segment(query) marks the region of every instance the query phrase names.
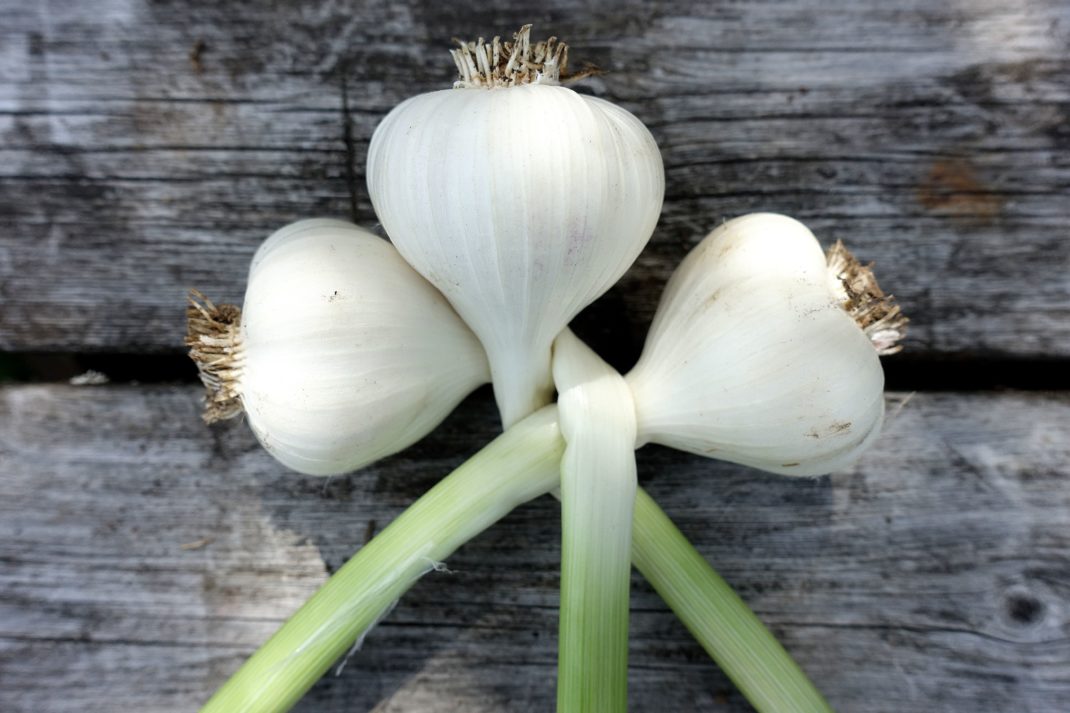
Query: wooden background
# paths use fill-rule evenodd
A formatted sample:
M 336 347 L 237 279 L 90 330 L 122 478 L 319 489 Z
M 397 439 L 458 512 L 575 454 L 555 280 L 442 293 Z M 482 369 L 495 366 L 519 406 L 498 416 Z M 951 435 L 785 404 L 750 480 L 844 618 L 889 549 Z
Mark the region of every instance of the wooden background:
M 192 711 L 346 558 L 439 477 L 496 434 L 490 391 L 477 391 L 437 432 L 411 450 L 356 474 L 327 481 L 291 475 L 265 455 L 240 421 L 207 429 L 198 420 L 200 391 L 181 349 L 184 292 L 194 285 L 215 298 L 240 301 L 249 258 L 267 233 L 296 218 L 325 215 L 374 226 L 363 170 L 369 137 L 383 114 L 410 94 L 450 85 L 449 38 L 510 32 L 526 21 L 571 41 L 573 57 L 608 70 L 582 90 L 623 104 L 649 125 L 663 151 L 667 175 L 666 209 L 650 246 L 622 282 L 578 320 L 576 329 L 621 369 L 634 361 L 664 280 L 687 250 L 723 218 L 761 209 L 794 214 L 826 241 L 843 238 L 880 276 L 913 320 L 905 354 L 886 360 L 894 415 L 878 445 L 849 473 L 796 482 L 655 448 L 640 452 L 640 481 L 777 634 L 839 711 L 1070 711 L 1070 39 L 1070 4 L 1053 0 L 662 2 L 496 2 L 468 9 L 444 2 L 1 2 L 0 16 L 0 711 Z M 546 498 L 519 509 L 419 583 L 338 675 L 325 677 L 298 708 L 304 711 L 546 711 L 554 700 L 558 563 L 558 506 Z M 630 696 L 634 711 L 746 711 L 749 707 L 638 575 L 633 590 Z M 108 385 L 74 387 L 65 380 L 89 367 L 108 375 Z

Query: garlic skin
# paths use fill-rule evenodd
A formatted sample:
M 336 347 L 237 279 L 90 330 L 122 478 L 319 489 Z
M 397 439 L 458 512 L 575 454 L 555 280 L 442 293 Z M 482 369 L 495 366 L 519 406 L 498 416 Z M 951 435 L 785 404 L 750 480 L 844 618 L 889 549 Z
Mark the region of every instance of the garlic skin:
M 226 363 L 197 358 L 210 393 L 235 395 L 257 439 L 275 458 L 294 470 L 311 475 L 333 475 L 351 471 L 407 447 L 427 434 L 472 390 L 490 378 L 482 346 L 442 296 L 402 259 L 388 242 L 345 221 L 318 219 L 296 222 L 272 234 L 257 251 L 252 262 L 240 323 Z M 214 403 L 216 417 L 229 415 L 226 403 Z M 192 316 L 190 344 L 197 351 Z
M 567 57 L 558 44 L 527 45 L 526 27 L 513 45 L 468 44 L 454 54 L 463 72 L 459 87 L 416 96 L 400 104 L 383 120 L 372 137 L 368 157 L 368 188 L 377 216 L 404 258 L 442 292 L 481 340 L 489 358 L 497 401 L 506 427 L 550 400 L 553 390 L 549 359 L 553 340 L 574 316 L 616 282 L 648 242 L 660 212 L 665 187 L 661 156 L 650 132 L 634 115 L 606 101 L 579 94 L 556 83 Z M 513 63 L 524 71 L 508 69 L 510 58 L 526 52 L 530 61 Z
M 703 240 L 676 269 L 665 290 L 639 362 L 626 378 L 635 397 L 640 442 L 652 442 L 785 475 L 820 475 L 849 466 L 878 435 L 884 414 L 883 373 L 874 342 L 846 310 L 844 288 L 826 264 L 826 258 L 812 233 L 798 221 L 777 214 L 752 214 L 724 223 Z

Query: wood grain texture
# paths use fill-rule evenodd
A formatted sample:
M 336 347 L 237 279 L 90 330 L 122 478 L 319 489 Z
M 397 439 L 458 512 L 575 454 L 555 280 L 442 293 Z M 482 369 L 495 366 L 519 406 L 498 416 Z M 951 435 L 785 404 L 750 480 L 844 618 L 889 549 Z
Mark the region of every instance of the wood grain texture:
M 409 452 L 350 476 L 325 480 L 291 475 L 262 452 L 245 425 L 234 421 L 210 429 L 198 423 L 199 391 L 187 386 L 6 386 L 0 390 L 0 705 L 5 713 L 191 711 L 368 537 L 496 431 L 496 417 L 488 391 L 477 392 L 441 429 Z M 785 479 L 657 448 L 640 451 L 640 479 L 648 490 L 777 634 L 841 712 L 940 711 L 1057 713 L 1070 703 L 1070 440 L 1070 395 L 1007 393 L 1002 394 L 917 394 L 899 411 L 902 396 L 893 397 L 893 416 L 883 438 L 852 472 L 822 479 Z M 546 711 L 554 704 L 559 524 L 557 503 L 545 497 L 518 510 L 462 549 L 447 563 L 452 572 L 427 575 L 372 634 L 339 675 L 325 677 L 298 708 L 303 711 Z M 632 600 L 630 695 L 634 711 L 750 710 L 644 581 L 636 577 Z
M 535 10 L 517 0 L 486 4 L 465 12 L 443 3 L 347 2 L 168 2 L 20 3 L 3 0 L 0 47 L 0 350 L 178 351 L 184 290 L 193 285 L 220 299 L 239 300 L 250 255 L 267 233 L 296 218 L 331 214 L 374 225 L 362 171 L 369 138 L 383 114 L 412 93 L 448 86 L 453 76 L 445 50 L 451 37 L 509 31 L 528 20 L 571 41 L 574 55 L 608 70 L 583 90 L 620 102 L 650 125 L 664 153 L 668 181 L 665 213 L 651 244 L 627 278 L 586 316 L 594 339 L 634 356 L 665 279 L 685 251 L 723 218 L 761 209 L 786 212 L 806 221 L 826 242 L 843 237 L 866 260 L 878 261 L 883 283 L 896 293 L 914 321 L 909 346 L 914 353 L 1063 358 L 1070 354 L 1070 112 L 1070 6 L 1060 0 L 855 3 L 834 10 L 814 0 L 713 3 L 628 2 L 588 4 L 550 0 Z

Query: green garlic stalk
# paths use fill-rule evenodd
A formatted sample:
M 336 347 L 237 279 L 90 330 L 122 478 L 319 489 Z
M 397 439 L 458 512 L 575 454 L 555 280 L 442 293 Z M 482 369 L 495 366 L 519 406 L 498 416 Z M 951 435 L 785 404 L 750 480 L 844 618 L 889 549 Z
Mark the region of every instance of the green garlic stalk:
M 288 711 L 333 663 L 390 610 L 399 597 L 419 579 L 461 546 L 518 506 L 558 486 L 559 465 L 564 445 L 559 434 L 555 407 L 545 407 L 507 431 L 433 487 L 357 553 L 228 680 L 202 708 L 202 713 L 265 713 Z
M 505 432 L 425 494 L 353 557 L 230 678 L 201 709 L 202 713 L 281 713 L 290 709 L 332 665 L 363 637 L 413 584 L 466 542 L 519 505 L 558 487 L 560 461 L 566 447 L 557 424 L 556 407 L 546 407 Z M 641 488 L 637 495 L 632 527 L 631 555 L 637 567 L 760 712 L 829 711 L 818 692 L 765 627 L 708 564 Z
M 554 343 L 553 376 L 559 392 L 558 405 L 561 432 L 567 444 L 561 463 L 562 545 L 557 711 L 625 711 L 627 707 L 628 624 L 632 529 L 637 483 L 635 454 L 636 418 L 631 393 L 622 377 L 566 328 Z
M 646 492 L 641 489 L 637 493 L 633 531 L 632 559 L 636 567 L 719 666 L 747 698 L 757 711 L 781 713 L 832 713 L 829 705 L 784 648 L 728 584 L 694 548 Z

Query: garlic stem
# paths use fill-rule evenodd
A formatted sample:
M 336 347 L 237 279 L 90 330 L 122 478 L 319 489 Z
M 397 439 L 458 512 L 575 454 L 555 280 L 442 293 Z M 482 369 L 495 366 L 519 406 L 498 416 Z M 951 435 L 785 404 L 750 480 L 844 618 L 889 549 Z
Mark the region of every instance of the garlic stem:
M 338 657 L 342 656 L 424 573 L 517 506 L 557 486 L 560 460 L 566 447 L 557 424 L 557 407 L 546 407 L 507 431 L 425 494 L 345 564 L 310 600 L 217 691 L 201 713 L 278 713 L 289 710 Z M 760 713 L 830 710 L 817 691 L 779 643 L 643 490 L 638 488 L 632 523 L 631 555 L 633 563 Z
M 558 461 L 565 447 L 553 419 L 555 409 L 549 406 L 508 431 L 432 489 L 356 555 L 217 691 L 201 713 L 281 712 L 289 710 L 339 656 L 343 655 L 423 573 L 520 504 L 557 485 Z M 638 488 L 632 524 L 632 562 L 759 713 L 825 712 L 831 710 L 800 668 L 749 608 L 693 547 L 646 492 Z
M 703 647 L 760 713 L 832 713 L 829 705 L 777 640 L 725 581 L 712 568 L 645 491 L 640 490 L 636 497 L 632 557 L 635 565 Z
M 553 372 L 559 393 L 558 408 L 561 432 L 567 444 L 561 463 L 562 553 L 557 709 L 561 713 L 584 711 L 626 712 L 627 708 L 628 625 L 632 524 L 637 484 L 635 454 L 636 418 L 630 390 L 621 376 L 567 329 L 554 341 Z
M 496 358 L 490 361 L 491 378 L 494 388 L 494 393 L 504 431 L 530 414 L 553 402 L 554 386 L 550 370 L 549 349 L 539 350 L 512 347 L 507 349 L 509 356 L 501 357 L 501 352 L 495 352 Z
M 222 686 L 203 708 L 201 713 L 269 713 L 289 710 L 303 694 L 423 575 L 461 546 L 519 505 L 549 491 L 559 483 L 559 464 L 564 444 L 559 433 L 555 406 L 540 410 L 492 442 L 431 489 L 345 564 L 305 605 Z

